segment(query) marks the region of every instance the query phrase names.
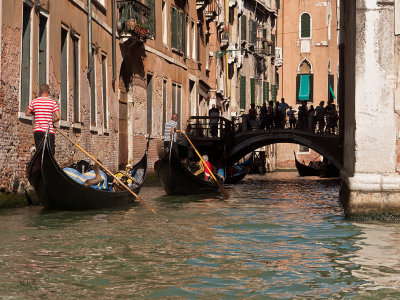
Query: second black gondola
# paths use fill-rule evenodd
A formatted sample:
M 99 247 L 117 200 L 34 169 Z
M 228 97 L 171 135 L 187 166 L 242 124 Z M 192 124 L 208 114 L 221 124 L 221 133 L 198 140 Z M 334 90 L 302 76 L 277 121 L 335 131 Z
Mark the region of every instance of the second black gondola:
M 179 157 L 177 151 L 177 145 L 172 143 L 171 150 L 167 149 L 162 157 L 155 165 L 155 170 L 161 184 L 168 195 L 186 195 L 209 194 L 217 194 L 219 191 L 216 183 L 204 180 L 199 177 L 194 175 L 182 162 Z

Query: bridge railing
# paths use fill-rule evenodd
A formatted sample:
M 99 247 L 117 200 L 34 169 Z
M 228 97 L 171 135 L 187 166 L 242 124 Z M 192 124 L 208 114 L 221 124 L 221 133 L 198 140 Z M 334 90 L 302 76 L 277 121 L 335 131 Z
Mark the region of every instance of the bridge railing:
M 295 119 L 294 123 L 290 124 L 289 117 L 281 118 L 280 119 L 275 117 L 263 119 L 258 112 L 255 120 L 250 120 L 249 115 L 247 114 L 243 114 L 239 117 L 234 118 L 234 124 L 235 132 L 239 132 L 246 131 L 262 129 L 297 129 L 315 133 L 324 134 L 332 134 L 337 135 L 339 134 L 338 129 L 338 119 L 334 119 L 330 116 L 325 115 L 323 118 L 319 119 L 315 116 L 309 116 L 307 115 L 299 118 L 297 111 L 295 114 Z
M 195 116 L 191 116 L 189 119 L 189 123 L 192 128 L 191 133 L 193 137 L 200 138 L 209 138 L 218 139 L 226 141 L 232 140 L 234 136 L 234 131 L 233 122 L 225 118 L 221 117 L 196 116 Z

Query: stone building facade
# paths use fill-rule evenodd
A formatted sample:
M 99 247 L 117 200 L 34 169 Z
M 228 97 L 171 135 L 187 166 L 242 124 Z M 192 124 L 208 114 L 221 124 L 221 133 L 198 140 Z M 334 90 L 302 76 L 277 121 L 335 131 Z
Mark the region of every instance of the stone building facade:
M 114 154 L 118 152 L 118 87 L 113 87 L 112 14 L 112 1 L 94 0 L 91 9 L 91 34 L 89 34 L 88 2 L 79 0 L 49 0 L 45 1 L 18 0 L 14 1 L 1 1 L 1 72 L 0 101 L 0 186 L 10 189 L 16 189 L 26 182 L 25 171 L 26 163 L 30 160 L 33 143 L 33 118 L 25 116 L 25 111 L 30 101 L 38 96 L 39 85 L 47 82 L 50 86 L 50 97 L 58 101 L 61 112 L 60 128 L 84 148 L 104 162 L 108 167 L 115 169 L 117 165 L 117 158 Z M 56 158 L 61 166 L 85 157 L 80 152 L 59 135 L 56 139 Z M 92 60 L 88 50 L 90 35 L 93 53 Z
M 179 114 L 178 129 L 185 129 L 190 115 L 201 115 L 208 111 L 210 96 L 210 80 L 208 44 L 210 37 L 208 18 L 205 14 L 205 9 L 209 2 L 202 1 L 156 0 L 146 2 L 146 7 L 138 6 L 132 7 L 130 3 L 137 3 L 133 1 L 119 1 L 120 5 L 126 3 L 126 7 L 119 5 L 119 18 L 120 22 L 119 43 L 122 59 L 119 78 L 120 93 L 119 98 L 120 126 L 119 145 L 119 163 L 126 163 L 129 158 L 138 158 L 142 155 L 145 144 L 145 136 L 148 134 L 155 139 L 151 141 L 149 162 L 151 166 L 162 152 L 162 140 L 165 122 L 170 120 L 172 112 Z M 145 20 L 152 28 L 148 35 L 143 37 L 125 27 L 128 19 L 122 19 L 126 9 L 131 9 L 142 16 L 147 15 Z M 142 12 L 150 8 L 150 13 Z
M 279 88 L 277 94 L 278 100 L 285 97 L 285 102 L 297 109 L 301 100 L 307 98 L 308 105 L 318 106 L 321 100 L 326 102 L 331 99 L 338 104 L 339 64 L 338 32 L 339 12 L 340 4 L 338 0 L 316 1 L 289 1 L 281 1 L 278 17 L 277 44 L 277 59 Z M 309 161 L 316 158 L 321 159 L 316 152 L 309 148 L 294 144 L 279 144 L 277 148 L 277 168 L 295 168 L 293 154 L 294 150 L 301 160 Z M 308 94 L 302 95 L 304 88 L 309 90 Z

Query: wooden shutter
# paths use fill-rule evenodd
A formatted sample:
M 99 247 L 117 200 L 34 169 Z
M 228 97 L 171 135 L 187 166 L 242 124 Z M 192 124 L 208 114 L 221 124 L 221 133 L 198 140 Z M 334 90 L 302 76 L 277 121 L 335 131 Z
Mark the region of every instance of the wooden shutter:
M 73 118 L 74 122 L 79 122 L 79 113 L 80 109 L 79 104 L 80 103 L 79 98 L 79 74 L 80 70 L 79 61 L 79 41 L 77 37 L 72 37 L 73 45 L 73 77 L 74 81 L 73 92 Z
M 103 128 L 108 128 L 108 120 L 107 101 L 107 83 L 106 56 L 103 55 L 102 58 L 102 88 L 103 108 Z
M 39 62 L 38 69 L 39 72 L 38 77 L 38 94 L 40 94 L 40 85 L 44 83 L 48 83 L 46 81 L 47 75 L 46 77 L 47 67 L 47 21 L 48 21 L 47 17 L 46 17 L 41 14 L 39 14 L 39 47 L 38 64 Z
M 68 31 L 63 28 L 61 28 L 61 66 L 60 70 L 61 76 L 60 97 L 60 101 L 61 119 L 63 120 L 67 120 L 67 78 L 68 74 L 67 65 L 67 56 L 68 52 L 67 45 L 67 41 Z
M 177 49 L 177 10 L 173 7 L 171 7 L 171 47 L 175 49 Z
M 249 29 L 248 38 L 248 42 L 251 43 L 252 43 L 252 21 L 250 18 L 248 21 L 248 31 Z
M 147 115 L 147 133 L 150 134 L 151 134 L 152 128 L 152 75 L 148 74 L 147 77 L 147 86 L 146 90 L 147 94 L 147 109 L 146 107 Z
M 176 49 L 180 51 L 182 51 L 183 47 L 182 48 L 183 36 L 182 26 L 183 20 L 183 14 L 180 10 L 176 10 L 177 18 L 177 42 Z
M 172 100 L 171 98 L 172 102 L 171 104 L 172 108 L 172 113 L 176 113 L 176 84 L 172 84 Z
M 30 67 L 31 35 L 31 12 L 32 8 L 27 4 L 23 2 L 23 15 L 22 38 L 22 46 L 21 69 L 21 111 L 25 112 L 29 104 L 30 92 Z
M 272 57 L 275 57 L 275 51 L 276 43 L 276 39 L 275 34 L 271 34 L 272 44 L 271 49 L 271 53 Z
M 241 20 L 241 39 L 242 41 L 247 40 L 246 30 L 247 28 L 247 23 L 246 16 L 244 15 L 242 15 Z
M 271 85 L 271 97 L 275 104 L 276 100 L 276 85 Z
M 246 76 L 241 76 L 240 79 L 240 107 L 241 109 L 245 109 L 246 103 Z
M 252 21 L 252 29 L 251 33 L 252 37 L 251 40 L 252 38 L 252 43 L 255 44 L 256 44 L 257 40 L 257 23 L 256 21 Z
M 167 111 L 166 113 L 167 105 L 167 81 L 165 80 L 163 80 L 163 103 L 162 120 L 162 132 L 164 136 L 165 131 L 164 124 L 166 123 Z
M 263 100 L 264 102 L 268 102 L 269 100 L 269 82 L 265 81 L 263 83 Z
M 156 32 L 155 28 L 156 24 L 155 13 L 155 1 L 153 0 L 147 0 L 147 6 L 149 7 L 151 11 L 149 19 L 150 31 L 154 37 L 156 36 Z
M 183 13 L 182 24 L 182 53 L 183 51 L 185 58 L 186 56 L 186 50 L 185 52 L 186 46 L 187 37 L 186 35 L 187 29 L 186 31 L 187 26 L 187 22 L 188 18 L 187 14 Z
M 182 94 L 182 90 L 181 86 L 177 86 L 177 112 L 178 116 L 177 125 L 177 129 L 181 130 L 181 117 L 182 113 L 181 110 Z
M 251 98 L 251 103 L 254 104 L 255 102 L 255 78 L 250 78 L 250 82 Z

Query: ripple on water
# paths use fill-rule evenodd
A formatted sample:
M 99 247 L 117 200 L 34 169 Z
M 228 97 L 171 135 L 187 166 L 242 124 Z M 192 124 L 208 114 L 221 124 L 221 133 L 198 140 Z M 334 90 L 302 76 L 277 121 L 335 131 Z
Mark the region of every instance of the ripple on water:
M 338 199 L 338 182 L 330 180 L 313 180 L 300 178 L 294 173 L 274 173 L 264 177 L 252 175 L 240 184 L 227 187 L 231 198 L 224 201 L 219 197 L 201 196 L 179 197 L 165 196 L 162 188 L 156 185 L 142 188 L 141 195 L 162 217 L 154 215 L 142 206 L 112 210 L 81 212 L 51 212 L 35 207 L 0 211 L 0 298 L 62 299 L 91 298 L 166 298 L 170 297 L 227 299 L 238 298 L 348 298 L 366 297 L 377 298 L 399 298 L 400 266 L 398 245 L 400 241 L 400 227 L 396 224 L 372 223 L 352 223 L 345 220 Z

